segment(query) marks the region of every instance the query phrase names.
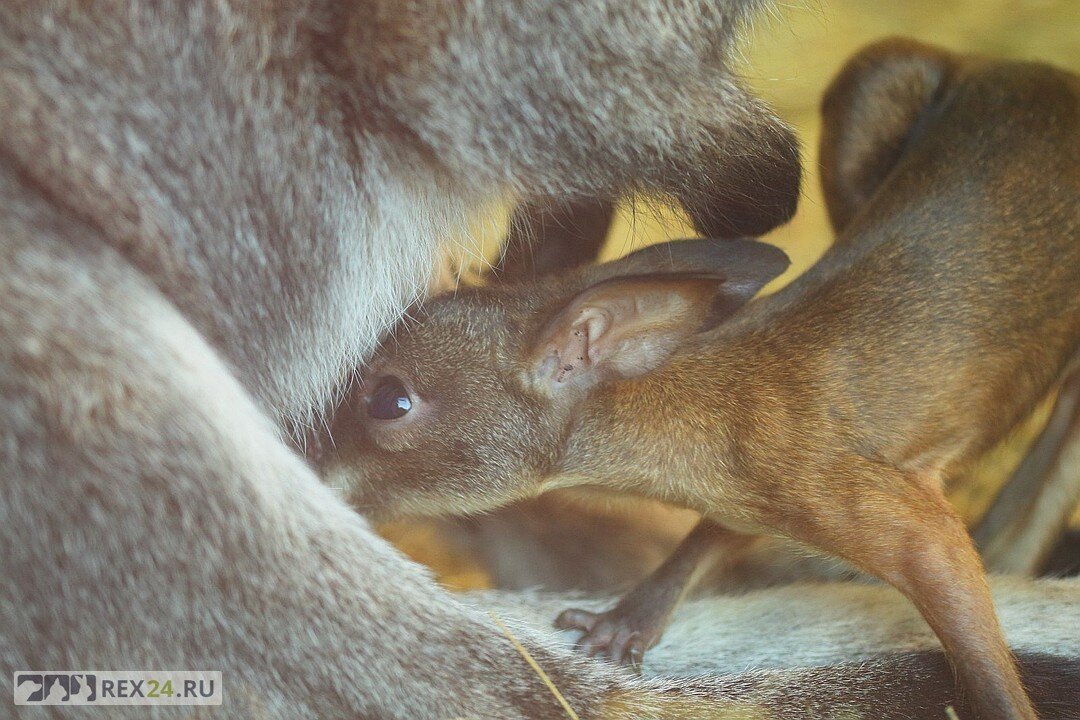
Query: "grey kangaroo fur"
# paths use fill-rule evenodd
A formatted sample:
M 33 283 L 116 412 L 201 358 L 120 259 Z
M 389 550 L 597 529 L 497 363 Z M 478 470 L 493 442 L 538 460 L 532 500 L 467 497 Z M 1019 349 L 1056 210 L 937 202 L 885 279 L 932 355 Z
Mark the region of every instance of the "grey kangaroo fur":
M 234 718 L 564 718 L 546 688 L 482 612 L 437 589 L 428 574 L 396 553 L 314 475 L 289 442 L 317 420 L 339 381 L 423 287 L 439 239 L 459 225 L 472 207 L 510 192 L 611 195 L 640 190 L 663 192 L 688 203 L 701 229 L 722 234 L 760 232 L 791 214 L 797 190 L 797 156 L 790 135 L 761 104 L 744 93 L 725 66 L 733 36 L 761 2 L 613 0 L 413 2 L 57 2 L 18 0 L 0 7 L 0 658 L 6 670 L 74 668 L 221 669 L 227 700 L 219 715 Z M 727 708 L 723 682 L 642 680 L 582 659 L 524 628 L 521 639 L 583 717 L 656 717 L 713 699 L 709 718 Z M 148 708 L 71 709 L 67 717 L 146 717 Z M 780 675 L 744 687 L 743 701 L 786 686 Z M 797 693 L 776 715 L 806 717 Z M 874 701 L 836 703 L 876 718 Z M 184 708 L 158 708 L 155 717 L 188 715 Z

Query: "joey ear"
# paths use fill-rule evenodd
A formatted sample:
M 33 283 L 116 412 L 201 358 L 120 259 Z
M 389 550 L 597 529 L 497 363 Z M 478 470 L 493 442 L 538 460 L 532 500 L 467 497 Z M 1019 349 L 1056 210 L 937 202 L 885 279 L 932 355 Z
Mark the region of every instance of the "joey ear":
M 724 282 L 723 277 L 691 274 L 622 277 L 604 281 L 585 290 L 554 316 L 541 331 L 528 361 L 536 382 L 554 391 L 565 388 L 587 388 L 608 380 L 633 377 L 647 373 L 665 362 L 681 341 L 701 329 Z
M 940 100 L 955 64 L 954 56 L 944 50 L 903 38 L 891 38 L 870 45 L 850 59 L 826 91 L 821 108 L 823 129 L 819 155 L 822 182 L 828 213 L 834 229 L 839 232 L 847 225 L 863 203 L 870 198 L 909 148 L 921 135 L 936 103 Z
M 537 382 L 550 389 L 587 388 L 608 380 L 640 376 L 662 365 L 685 338 L 715 326 L 741 308 L 768 282 L 786 269 L 790 261 L 780 249 L 755 241 L 687 240 L 651 246 L 618 261 L 587 269 L 584 281 L 590 284 L 567 304 L 558 310 L 539 333 L 527 361 Z
M 499 280 L 524 280 L 586 264 L 597 259 L 605 241 L 614 215 L 614 203 L 607 200 L 580 199 L 561 202 L 551 201 L 522 202 L 512 213 L 501 259 L 491 273 Z

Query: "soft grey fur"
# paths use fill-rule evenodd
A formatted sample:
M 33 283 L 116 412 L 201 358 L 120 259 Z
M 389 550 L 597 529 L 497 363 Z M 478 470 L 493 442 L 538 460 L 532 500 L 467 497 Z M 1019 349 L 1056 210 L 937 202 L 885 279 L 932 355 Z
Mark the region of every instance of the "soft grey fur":
M 78 2 L 26 0 L 0 6 L 0 576 L 0 656 L 4 668 L 198 668 L 224 671 L 229 717 L 559 717 L 549 692 L 487 619 L 436 588 L 426 573 L 399 556 L 317 478 L 282 438 L 311 424 L 343 376 L 424 285 L 439 239 L 459 225 L 471 207 L 509 192 L 662 190 L 686 196 L 696 189 L 671 177 L 671 162 L 752 143 L 761 133 L 787 138 L 779 123 L 739 88 L 725 68 L 728 40 L 757 2 L 555 1 L 361 2 Z M 585 715 L 612 689 L 633 686 L 626 676 L 524 638 Z M 146 709 L 112 709 L 107 716 L 146 716 Z
M 436 588 L 426 573 L 397 554 L 315 476 L 286 440 L 316 420 L 337 384 L 424 285 L 439 239 L 460 225 L 471 208 L 507 193 L 665 191 L 686 200 L 732 180 L 724 159 L 768 161 L 767 148 L 789 142 L 781 125 L 739 87 L 725 66 L 731 37 L 759 2 L 740 0 L 437 0 L 104 2 L 17 0 L 0 5 L 0 659 L 8 678 L 15 669 L 216 669 L 224 672 L 227 718 L 564 717 L 545 687 L 486 616 Z M 521 637 L 583 717 L 598 716 L 602 702 L 634 688 L 657 690 L 523 630 Z M 66 717 L 147 717 L 146 707 L 65 712 Z M 739 176 L 740 192 L 765 196 L 772 188 Z M 720 697 L 720 689 L 672 683 L 675 691 Z
M 694 686 L 705 697 L 725 696 L 728 707 L 743 707 L 746 714 L 733 716 L 774 720 L 858 718 L 892 720 L 947 717 L 946 707 L 953 706 L 961 718 L 977 718 L 953 689 L 952 674 L 941 656 L 938 640 L 906 600 L 894 590 L 883 585 L 827 584 L 798 584 L 739 596 L 720 596 L 688 602 L 676 610 L 666 635 L 646 656 L 642 674 L 652 682 L 672 683 L 664 678 L 699 678 L 679 681 L 684 689 Z M 990 580 L 1005 634 L 1025 669 L 1025 683 L 1045 720 L 1075 720 L 1080 702 L 1080 666 L 1075 649 L 1080 645 L 1080 583 L 1077 579 L 1033 581 L 1016 577 L 997 577 Z M 496 613 L 518 633 L 546 625 L 550 615 L 566 605 L 567 594 L 486 592 L 470 598 L 480 607 Z M 581 596 L 576 606 L 600 609 L 614 603 L 613 597 Z M 577 633 L 562 633 L 561 642 L 571 643 Z
M 918 613 L 897 591 L 879 584 L 828 583 L 800 583 L 738 595 L 722 595 L 689 601 L 675 611 L 672 624 L 658 644 L 646 655 L 642 670 L 646 676 L 675 676 L 738 673 L 754 668 L 793 668 L 870 660 L 884 654 L 940 649 L 940 643 Z M 1080 582 L 1078 578 L 1033 581 L 1013 576 L 991 577 L 994 598 L 1008 642 L 1016 653 L 1040 653 L 1072 657 L 1080 643 Z M 550 623 L 550 618 L 565 608 L 567 593 L 514 593 L 491 591 L 471 595 L 476 605 L 540 628 Z M 618 597 L 582 596 L 574 601 L 585 609 L 602 609 L 615 603 Z M 565 643 L 572 641 L 579 632 L 565 631 L 559 634 Z

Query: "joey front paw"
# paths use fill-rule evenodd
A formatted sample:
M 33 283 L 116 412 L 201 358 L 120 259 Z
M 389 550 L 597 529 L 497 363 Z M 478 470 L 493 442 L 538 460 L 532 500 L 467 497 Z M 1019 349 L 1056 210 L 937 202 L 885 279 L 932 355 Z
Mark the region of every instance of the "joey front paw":
M 664 619 L 634 612 L 617 604 L 612 610 L 597 613 L 576 609 L 569 609 L 561 613 L 555 621 L 555 628 L 570 630 L 581 630 L 583 633 L 576 646 L 591 657 L 597 656 L 609 659 L 617 663 L 640 669 L 646 651 L 657 643 L 662 634 Z

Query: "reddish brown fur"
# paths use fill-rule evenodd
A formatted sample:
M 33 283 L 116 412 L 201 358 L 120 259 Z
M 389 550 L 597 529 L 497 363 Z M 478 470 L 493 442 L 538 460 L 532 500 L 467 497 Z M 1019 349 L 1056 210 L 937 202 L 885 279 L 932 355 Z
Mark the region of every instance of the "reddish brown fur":
M 712 521 L 741 532 L 782 534 L 843 558 L 895 586 L 912 600 L 940 638 L 984 718 L 1035 718 L 997 623 L 980 562 L 964 526 L 940 491 L 948 474 L 997 441 L 1049 391 L 1080 347 L 1080 80 L 1044 66 L 960 58 L 899 40 L 870 47 L 848 65 L 826 96 L 825 179 L 839 242 L 817 266 L 787 288 L 711 330 L 683 340 L 663 366 L 639 376 L 620 367 L 578 392 L 549 390 L 564 379 L 534 374 L 556 317 L 607 277 L 657 271 L 657 253 L 640 269 L 641 257 L 532 283 L 467 292 L 431 303 L 416 330 L 397 336 L 378 358 L 373 373 L 407 377 L 417 398 L 428 398 L 413 422 L 392 431 L 371 425 L 356 404 L 337 424 L 335 469 L 350 467 L 361 454 L 365 476 L 347 476 L 360 503 L 402 511 L 467 511 L 487 508 L 556 487 L 591 484 L 649 496 L 699 510 Z M 608 617 L 568 618 L 603 646 L 630 644 L 607 620 L 625 623 L 639 606 Z M 702 270 L 673 249 L 672 272 Z M 697 278 L 682 300 L 702 295 Z M 451 437 L 469 437 L 469 449 L 451 444 Z

